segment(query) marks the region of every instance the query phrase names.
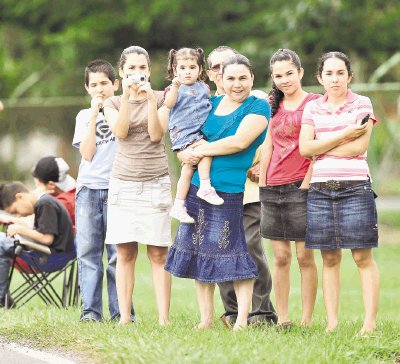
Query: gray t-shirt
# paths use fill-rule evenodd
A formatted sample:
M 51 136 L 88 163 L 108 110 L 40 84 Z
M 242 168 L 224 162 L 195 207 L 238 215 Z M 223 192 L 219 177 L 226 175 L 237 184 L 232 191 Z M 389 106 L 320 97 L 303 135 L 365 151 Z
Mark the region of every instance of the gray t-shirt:
M 130 123 L 127 137 L 123 139 L 117 139 L 117 150 L 111 174 L 111 176 L 122 180 L 131 181 L 148 181 L 168 174 L 168 164 L 164 141 L 156 142 L 151 142 L 148 130 L 148 103 L 146 99 L 141 100 L 129 100 L 129 117 Z M 106 100 L 104 106 L 119 110 L 121 102 L 121 96 L 115 96 Z M 157 109 L 163 105 L 164 95 L 162 91 L 154 91 L 157 102 Z
M 91 161 L 87 161 L 82 158 L 79 169 L 77 181 L 77 194 L 83 186 L 92 189 L 108 189 L 110 174 L 115 155 L 117 143 L 115 137 L 112 133 L 102 113 L 99 113 L 96 120 L 96 151 Z M 74 147 L 79 148 L 81 142 L 86 135 L 89 123 L 91 110 L 89 109 L 84 109 L 79 112 L 76 118 L 76 122 L 75 131 L 72 144 Z

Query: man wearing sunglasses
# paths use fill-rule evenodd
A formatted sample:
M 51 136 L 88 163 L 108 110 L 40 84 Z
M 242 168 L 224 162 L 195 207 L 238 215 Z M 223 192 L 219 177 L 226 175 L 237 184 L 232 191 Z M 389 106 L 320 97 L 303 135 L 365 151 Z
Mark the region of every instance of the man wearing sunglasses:
M 260 233 L 260 208 L 258 182 L 259 172 L 259 150 L 255 158 L 253 165 L 248 171 L 244 195 L 244 202 L 243 221 L 248 249 L 257 266 L 259 275 L 254 285 L 252 304 L 252 309 L 248 320 L 249 324 L 259 324 L 264 323 L 275 324 L 277 321 L 277 316 L 270 298 L 270 294 L 272 287 L 272 283 L 271 274 L 265 256 Z M 225 94 L 222 81 L 222 69 L 224 60 L 233 55 L 239 53 L 235 50 L 227 46 L 220 46 L 213 50 L 209 55 L 207 59 L 209 69 L 207 73 L 210 81 L 214 82 L 216 89 L 215 95 Z M 221 316 L 221 320 L 228 326 L 233 325 L 236 320 L 237 314 L 237 303 L 236 296 L 234 291 L 233 282 L 219 283 L 220 293 L 224 306 L 226 312 Z M 258 97 L 268 97 L 264 92 L 256 90 L 251 93 Z

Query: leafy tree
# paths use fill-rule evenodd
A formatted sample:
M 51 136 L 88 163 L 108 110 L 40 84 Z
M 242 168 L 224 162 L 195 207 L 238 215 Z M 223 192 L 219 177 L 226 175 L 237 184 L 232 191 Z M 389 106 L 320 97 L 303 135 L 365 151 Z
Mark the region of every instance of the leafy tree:
M 398 23 L 400 8 L 397 0 L 309 0 L 293 1 L 235 0 L 228 2 L 205 0 L 201 2 L 178 0 L 171 1 L 163 0 L 122 0 L 116 3 L 104 0 L 85 1 L 79 0 L 55 0 L 51 2 L 44 0 L 0 0 L 0 65 L 0 96 L 10 97 L 18 85 L 24 84 L 19 89 L 19 96 L 82 95 L 83 69 L 88 61 L 95 58 L 106 58 L 115 64 L 122 49 L 133 44 L 139 44 L 149 50 L 153 63 L 153 81 L 157 88 L 163 87 L 167 50 L 182 46 L 202 46 L 207 52 L 219 44 L 228 44 L 249 56 L 255 66 L 257 87 L 265 85 L 269 72 L 267 65 L 269 57 L 277 48 L 288 47 L 293 48 L 300 54 L 306 69 L 305 84 L 315 84 L 313 75 L 317 58 L 323 52 L 329 50 L 342 50 L 350 54 L 355 62 L 357 80 L 364 81 L 383 62 L 397 51 L 400 38 Z M 399 78 L 399 71 L 394 69 L 382 79 L 388 81 Z

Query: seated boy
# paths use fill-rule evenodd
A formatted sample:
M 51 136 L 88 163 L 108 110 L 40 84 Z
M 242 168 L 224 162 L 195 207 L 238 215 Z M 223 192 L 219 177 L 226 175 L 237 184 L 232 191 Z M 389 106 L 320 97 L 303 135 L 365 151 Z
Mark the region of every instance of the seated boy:
M 36 164 L 32 172 L 37 190 L 47 193 L 53 196 L 65 206 L 71 218 L 74 230 L 75 232 L 75 205 L 76 181 L 69 173 L 70 168 L 63 158 L 54 156 L 47 156 L 40 159 Z
M 75 205 L 76 183 L 75 179 L 69 174 L 70 166 L 60 157 L 48 156 L 40 159 L 33 168 L 32 173 L 36 187 L 36 188 L 33 192 L 39 194 L 46 193 L 53 196 L 64 205 L 70 215 L 74 231 L 75 233 Z M 23 217 L 16 217 L 8 214 L 4 214 L 3 211 L 0 211 L 0 224 L 21 224 L 33 227 L 34 219 L 34 215 Z
M 8 276 L 10 265 L 9 257 L 11 256 L 14 245 L 13 240 L 6 237 L 13 237 L 18 234 L 36 241 L 41 244 L 48 246 L 52 252 L 66 252 L 74 250 L 74 237 L 71 219 L 67 211 L 63 205 L 53 197 L 47 194 L 38 195 L 29 191 L 21 182 L 11 182 L 0 186 L 0 208 L 10 214 L 22 217 L 34 214 L 34 224 L 33 228 L 26 225 L 14 223 L 8 226 L 7 233 L 0 233 L 0 307 L 4 306 L 8 283 Z

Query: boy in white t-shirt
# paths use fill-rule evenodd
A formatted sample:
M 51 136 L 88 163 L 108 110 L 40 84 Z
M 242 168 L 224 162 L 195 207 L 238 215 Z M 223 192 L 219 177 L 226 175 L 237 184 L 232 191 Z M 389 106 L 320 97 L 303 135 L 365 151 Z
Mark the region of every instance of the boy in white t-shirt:
M 81 321 L 103 321 L 102 299 L 103 277 L 103 265 L 102 261 L 107 223 L 107 204 L 109 177 L 116 150 L 115 137 L 109 128 L 102 111 L 104 101 L 109 97 L 113 96 L 119 85 L 113 66 L 109 62 L 98 59 L 89 63 L 85 70 L 85 88 L 92 99 L 90 108 L 81 110 L 76 117 L 76 125 L 72 145 L 79 149 L 82 158 L 77 179 L 76 208 L 76 230 L 77 252 L 82 300 L 82 306 Z M 120 316 L 115 282 L 116 250 L 115 245 L 106 245 L 108 258 L 107 277 L 108 297 L 110 316 L 111 320 L 118 320 Z M 134 318 L 133 307 L 132 309 L 132 321 Z

